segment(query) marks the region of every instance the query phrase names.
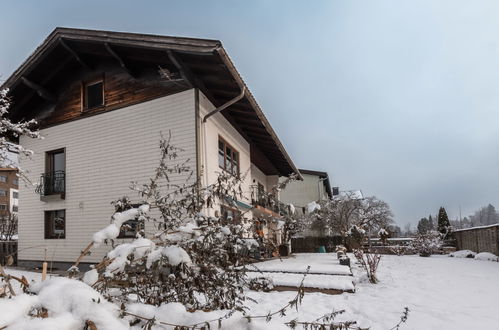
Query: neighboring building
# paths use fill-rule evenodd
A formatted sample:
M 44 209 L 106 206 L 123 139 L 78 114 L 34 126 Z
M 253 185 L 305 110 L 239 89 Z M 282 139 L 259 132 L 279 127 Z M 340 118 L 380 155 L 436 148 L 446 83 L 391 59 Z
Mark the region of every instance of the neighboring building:
M 316 171 L 301 169 L 299 171 L 303 178 L 303 180 L 292 181 L 280 192 L 280 198 L 283 203 L 292 204 L 295 208 L 296 212 L 300 212 L 302 214 L 306 213 L 307 205 L 312 202 L 318 202 L 324 200 L 330 199 L 333 195 L 329 178 L 327 172 Z M 337 188 L 335 188 L 335 189 L 337 193 Z
M 282 176 L 287 176 L 298 171 L 219 41 L 112 32 L 57 28 L 7 80 L 3 86 L 9 88 L 13 103 L 10 112 L 14 119 L 35 118 L 40 122 L 43 140 L 21 138 L 21 144 L 34 151 L 33 159 L 20 162 L 21 167 L 28 171 L 30 180 L 40 183 L 37 193 L 30 187 L 21 187 L 19 238 L 19 264 L 37 264 L 46 257 L 55 262 L 73 262 L 91 239 L 93 233 L 107 225 L 114 210 L 110 202 L 126 194 L 133 199 L 134 195 L 128 188 L 131 181 L 147 182 L 158 162 L 160 132 L 167 135 L 171 131 L 172 144 L 184 149 L 178 160 L 187 161 L 194 173 L 189 182 L 198 176 L 204 185 L 213 183 L 221 170 L 244 176 L 243 189 L 245 197 L 236 209 L 223 204 L 210 213 L 237 218 L 245 210 L 246 223 L 261 220 L 263 234 L 273 236 L 270 226 L 263 217 L 277 214 L 279 203 L 266 204 L 252 193 L 255 189 L 270 191 Z M 95 262 L 101 259 L 108 248 L 100 246 L 84 261 Z M 184 183 L 188 176 L 183 174 L 171 177 L 173 183 Z
M 18 202 L 19 195 L 18 186 L 18 182 L 17 169 L 13 168 L 0 168 L 0 217 L 6 216 L 10 213 L 14 213 L 18 212 L 19 203 Z
M 290 204 L 294 206 L 295 211 L 298 215 L 302 215 L 308 213 L 307 206 L 312 202 L 318 202 L 329 199 L 333 196 L 333 189 L 336 194 L 337 192 L 337 188 L 332 189 L 330 181 L 327 172 L 300 169 L 299 171 L 303 178 L 303 180 L 290 182 L 280 193 L 280 198 L 283 203 Z M 304 230 L 300 235 L 318 237 L 326 235 L 321 229 L 311 227 Z

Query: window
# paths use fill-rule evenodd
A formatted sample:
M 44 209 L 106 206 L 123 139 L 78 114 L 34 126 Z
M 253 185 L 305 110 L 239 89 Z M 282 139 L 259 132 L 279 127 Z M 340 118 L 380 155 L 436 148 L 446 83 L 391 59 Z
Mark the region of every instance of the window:
M 5 204 L 0 204 L 0 210 L 7 210 L 7 205 Z
M 138 232 L 143 229 L 144 223 L 144 222 L 136 218 L 137 219 L 132 219 L 127 221 L 122 224 L 118 238 L 135 238 Z
M 219 167 L 232 174 L 238 177 L 239 173 L 239 153 L 224 141 L 221 139 L 219 139 L 219 152 L 218 150 Z
M 13 185 L 18 185 L 18 178 L 14 178 L 13 181 Z
M 104 104 L 104 86 L 103 81 L 101 78 L 100 80 L 89 82 L 83 84 L 83 109 L 90 109 L 105 105 Z
M 2 189 L 0 189 L 0 196 L 7 196 L 7 191 Z
M 135 219 L 131 219 L 123 223 L 120 229 L 120 234 L 119 232 L 118 238 L 135 238 L 140 231 L 144 229 L 144 219 L 140 217 L 136 217 Z M 132 204 L 129 199 L 125 197 L 125 198 L 121 199 L 117 202 L 111 202 L 115 207 L 115 212 L 123 212 L 132 208 L 137 208 L 142 204 Z
M 13 205 L 12 207 L 12 211 L 14 212 L 18 212 L 18 206 L 17 205 Z
M 12 197 L 16 199 L 20 198 L 19 197 L 19 193 L 17 192 L 13 192 L 13 196 Z
M 50 211 L 45 211 L 45 239 L 65 239 L 65 227 L 66 223 L 65 214 L 65 210 L 52 210 Z
M 0 175 L 0 182 L 6 183 L 8 182 L 7 177 L 8 176 Z

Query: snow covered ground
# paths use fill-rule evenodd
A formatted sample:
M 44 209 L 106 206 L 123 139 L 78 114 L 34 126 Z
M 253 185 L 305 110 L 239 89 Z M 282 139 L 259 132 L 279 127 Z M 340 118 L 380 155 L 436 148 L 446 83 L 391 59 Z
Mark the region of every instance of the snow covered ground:
M 307 293 L 301 310 L 298 314 L 299 320 L 311 320 L 334 309 L 345 309 L 346 313 L 341 315 L 341 319 L 357 320 L 361 326 L 370 326 L 372 330 L 389 329 L 397 322 L 405 305 L 410 309 L 409 319 L 400 329 L 499 329 L 499 315 L 496 298 L 499 297 L 499 263 L 472 259 L 452 258 L 445 256 L 433 256 L 426 258 L 415 256 L 396 256 L 384 255 L 381 260 L 378 275 L 380 283 L 373 285 L 367 282 L 357 265 L 352 266 L 355 277 L 360 279 L 356 286 L 356 292 L 352 294 L 347 293 L 332 296 L 319 293 Z M 260 306 L 254 307 L 260 310 L 285 303 L 294 293 L 250 293 L 254 298 L 260 301 Z
M 380 283 L 373 285 L 368 283 L 362 271 L 357 265 L 353 265 L 353 274 L 357 280 L 355 293 L 346 293 L 339 295 L 330 295 L 319 293 L 306 293 L 298 312 L 290 309 L 284 318 L 275 317 L 270 323 L 266 323 L 265 319 L 253 320 L 249 323 L 238 314 L 223 323 L 223 329 L 289 329 L 283 322 L 295 319 L 302 321 L 311 321 L 331 311 L 345 309 L 345 313 L 339 316 L 337 320 L 357 320 L 360 326 L 369 327 L 373 330 L 390 330 L 398 321 L 405 306 L 411 310 L 407 321 L 400 329 L 450 330 L 471 329 L 498 329 L 499 317 L 497 302 L 499 295 L 499 262 L 477 260 L 466 258 L 451 258 L 447 256 L 434 256 L 427 258 L 416 256 L 382 256 L 378 276 Z M 295 296 L 296 292 L 248 292 L 248 296 L 254 299 L 259 303 L 248 302 L 250 315 L 264 315 L 285 305 Z M 157 310 L 156 316 L 162 321 L 184 324 L 190 324 L 222 316 L 224 311 L 188 313 L 180 304 L 169 304 Z M 318 254 L 306 259 L 312 265 L 322 258 L 330 258 L 331 254 Z M 37 280 L 41 274 L 21 272 Z M 293 259 L 284 259 L 284 264 Z

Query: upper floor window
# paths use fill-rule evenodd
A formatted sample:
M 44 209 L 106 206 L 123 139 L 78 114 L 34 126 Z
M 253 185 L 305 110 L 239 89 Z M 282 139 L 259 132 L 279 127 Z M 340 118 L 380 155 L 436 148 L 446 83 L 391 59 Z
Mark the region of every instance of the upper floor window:
M 18 185 L 18 178 L 14 178 L 12 182 L 14 186 L 15 185 Z
M 7 210 L 7 205 L 5 204 L 0 204 L 0 209 L 1 211 L 6 210 Z
M 239 175 L 239 153 L 234 148 L 229 145 L 223 140 L 219 138 L 219 148 L 218 153 L 219 167 L 230 173 L 234 175 Z
M 45 211 L 45 239 L 64 239 L 65 237 L 66 220 L 65 217 L 65 210 L 53 210 L 49 211 Z
M 19 197 L 19 193 L 15 191 L 14 190 L 12 197 L 13 198 L 18 199 Z
M 0 175 L 0 182 L 5 183 L 9 182 L 8 181 L 8 180 L 7 176 L 3 175 Z
M 7 191 L 2 189 L 0 189 L 0 196 L 7 196 Z
M 83 99 L 83 110 L 99 107 L 104 105 L 104 82 L 102 78 L 101 79 L 95 80 L 88 82 L 83 83 L 83 89 L 82 93 Z
M 13 205 L 12 207 L 12 211 L 14 212 L 18 212 L 18 206 L 17 205 Z

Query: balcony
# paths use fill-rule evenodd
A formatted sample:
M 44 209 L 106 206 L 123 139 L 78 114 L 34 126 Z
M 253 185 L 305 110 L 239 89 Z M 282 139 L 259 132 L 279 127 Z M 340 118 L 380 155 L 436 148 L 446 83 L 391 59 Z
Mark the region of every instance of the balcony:
M 42 173 L 40 178 L 40 182 L 36 189 L 36 193 L 40 195 L 42 201 L 47 201 L 53 199 L 65 199 L 65 171 L 54 171 L 56 172 Z
M 250 188 L 252 188 L 251 196 L 252 204 L 255 208 L 268 214 L 274 216 L 280 216 L 289 215 L 289 206 L 286 205 L 278 200 L 278 199 L 275 195 L 262 191 L 256 184 Z

